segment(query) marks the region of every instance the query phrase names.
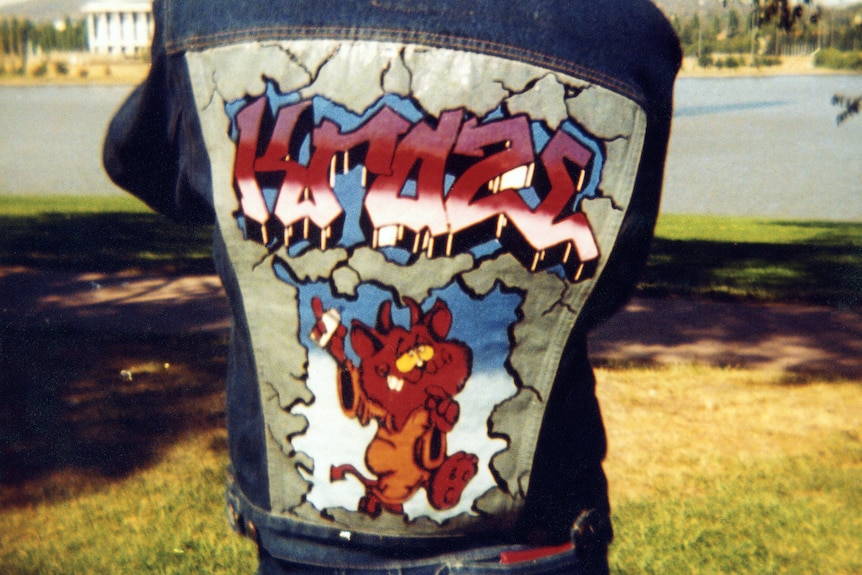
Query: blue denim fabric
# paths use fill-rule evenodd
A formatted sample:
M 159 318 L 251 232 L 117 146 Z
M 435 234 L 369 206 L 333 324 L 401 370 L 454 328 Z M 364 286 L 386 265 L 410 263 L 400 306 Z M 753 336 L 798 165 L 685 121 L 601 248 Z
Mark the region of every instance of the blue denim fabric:
M 497 546 L 481 548 L 475 550 L 436 556 L 425 560 L 393 560 L 382 563 L 378 560 L 365 560 L 357 559 L 334 566 L 318 567 L 309 563 L 300 564 L 284 562 L 274 558 L 262 549 L 258 571 L 258 575 L 315 575 L 338 574 L 387 575 L 541 575 L 557 574 L 578 575 L 594 575 L 606 572 L 606 568 L 587 565 L 572 552 L 563 552 L 541 559 L 514 564 L 501 564 L 499 560 L 501 552 L 513 550 L 512 547 Z M 339 556 L 341 552 L 335 553 L 328 551 L 328 556 Z
M 503 554 L 536 549 L 528 545 L 475 540 L 463 549 L 446 549 L 445 542 L 432 543 L 406 542 L 396 548 L 383 549 L 369 540 L 347 540 L 343 532 L 338 540 L 323 541 L 316 538 L 299 536 L 295 531 L 289 535 L 279 533 L 278 522 L 261 509 L 255 512 L 241 494 L 229 486 L 228 493 L 228 520 L 233 528 L 259 543 L 259 575 L 272 575 L 295 573 L 304 573 L 320 575 L 335 573 L 360 573 L 369 575 L 401 573 L 405 575 L 431 575 L 439 573 L 482 575 L 500 575 L 504 573 L 518 575 L 565 573 L 571 575 L 598 575 L 608 572 L 604 549 L 598 556 L 575 552 L 574 535 L 572 547 L 549 553 L 544 557 L 503 564 L 501 560 Z M 250 516 L 239 516 L 234 510 L 243 509 Z M 290 561 L 279 558 L 290 557 Z M 251 522 L 250 517 L 258 523 Z
M 299 39 L 327 39 L 395 41 L 464 50 L 513 59 L 579 77 L 621 94 L 641 105 L 647 113 L 647 129 L 633 196 L 614 251 L 581 314 L 560 365 L 542 425 L 525 507 L 512 532 L 501 532 L 487 540 L 395 541 L 348 535 L 331 530 L 306 532 L 270 513 L 263 418 L 258 388 L 243 383 L 242 374 L 253 371 L 251 339 L 237 320 L 229 369 L 227 414 L 234 481 L 227 495 L 234 527 L 261 544 L 261 573 L 476 573 L 606 573 L 605 546 L 612 536 L 609 525 L 592 553 L 568 551 L 538 560 L 501 566 L 500 551 L 525 548 L 527 542 L 554 546 L 571 540 L 575 519 L 587 508 L 604 517 L 610 514 L 606 481 L 601 466 L 606 450 L 604 429 L 594 389 L 595 381 L 587 356 L 586 333 L 621 306 L 631 292 L 647 254 L 657 214 L 672 108 L 673 84 L 681 56 L 678 41 L 666 20 L 649 0 L 602 0 L 501 2 L 488 0 L 310 0 L 243 2 L 223 0 L 177 2 L 155 1 L 156 34 L 152 50 L 153 64 L 149 79 L 134 92 L 110 125 L 103 160 L 112 179 L 170 218 L 193 223 L 212 219 L 210 169 L 183 54 L 244 42 Z M 223 278 L 232 277 L 221 245 L 215 245 L 215 260 Z M 239 294 L 237 286 L 227 284 L 228 294 Z
M 597 0 L 592 2 L 550 0 L 519 2 L 502 2 L 491 0 L 400 1 L 396 0 L 295 0 L 290 2 L 258 3 L 224 1 L 207 3 L 204 7 L 194 2 L 164 2 L 165 48 L 168 54 L 254 40 L 318 38 L 392 40 L 456 48 L 508 57 L 571 73 L 620 92 L 639 102 L 659 107 L 669 107 L 670 92 L 679 59 L 678 43 L 669 25 L 654 5 L 648 1 Z

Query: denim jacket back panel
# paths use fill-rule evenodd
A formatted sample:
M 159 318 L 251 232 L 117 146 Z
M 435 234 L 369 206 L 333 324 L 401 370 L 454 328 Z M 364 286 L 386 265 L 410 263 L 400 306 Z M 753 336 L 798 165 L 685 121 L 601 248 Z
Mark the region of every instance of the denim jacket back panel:
M 456 48 L 516 59 L 570 74 L 619 92 L 660 114 L 669 110 L 672 87 L 681 56 L 678 41 L 669 24 L 653 3 L 647 0 L 626 1 L 618 0 L 577 1 L 537 0 L 522 2 L 501 2 L 497 0 L 323 0 L 294 0 L 287 2 L 175 2 L 156 3 L 156 11 L 162 10 L 164 50 L 169 54 L 249 41 L 264 41 L 274 39 L 320 39 L 327 38 L 392 41 Z
M 512 531 L 530 494 L 534 457 L 542 428 L 574 431 L 568 437 L 597 437 L 578 428 L 586 421 L 545 420 L 553 389 L 591 384 L 572 380 L 559 367 L 571 355 L 570 336 L 620 301 L 631 288 L 654 222 L 669 123 L 670 87 L 677 63 L 663 20 L 639 3 L 625 3 L 624 18 L 607 3 L 579 14 L 569 2 L 560 14 L 540 2 L 530 12 L 489 3 L 422 3 L 293 3 L 277 5 L 166 3 L 155 8 L 163 34 L 156 39 L 154 71 L 169 60 L 171 106 L 180 126 L 199 123 L 203 153 L 191 129 L 177 145 L 181 173 L 207 170 L 206 177 L 188 176 L 186 182 L 211 182 L 202 193 L 215 212 L 218 232 L 216 259 L 236 316 L 228 390 L 228 420 L 236 482 L 233 501 L 240 515 L 253 518 L 262 538 L 307 537 L 326 542 L 383 545 L 477 538 Z M 545 499 L 567 498 L 569 462 L 559 452 L 541 467 L 558 470 Z M 648 46 L 663 45 L 650 60 L 611 43 L 624 33 Z M 649 15 L 643 33 L 622 25 L 642 12 Z M 588 448 L 591 465 L 598 465 L 605 451 L 602 445 Z M 561 503 L 557 520 L 572 522 L 571 509 Z

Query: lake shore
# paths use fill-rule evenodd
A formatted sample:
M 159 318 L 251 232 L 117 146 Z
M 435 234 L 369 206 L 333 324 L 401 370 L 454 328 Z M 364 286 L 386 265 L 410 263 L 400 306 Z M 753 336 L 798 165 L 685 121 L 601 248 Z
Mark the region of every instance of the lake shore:
M 694 56 L 685 57 L 679 76 L 683 78 L 713 78 L 774 76 L 807 75 L 853 74 L 853 71 L 824 68 L 815 66 L 813 56 L 788 56 L 780 58 L 780 62 L 774 65 L 766 66 L 741 65 L 737 67 L 715 66 L 703 67 L 698 65 L 698 58 Z M 717 61 L 722 61 L 725 55 L 718 55 L 713 58 Z M 734 56 L 747 62 L 751 59 L 746 56 Z
M 38 67 L 29 67 L 27 75 L 7 72 L 0 76 L 0 86 L 61 86 L 65 85 L 74 86 L 95 85 L 99 86 L 110 85 L 136 85 L 140 83 L 146 78 L 150 67 L 149 62 L 124 60 L 82 64 L 68 64 L 61 61 L 45 63 L 43 70 Z
M 58 73 L 56 66 L 48 65 L 40 76 L 31 72 L 25 75 L 7 73 L 0 76 L 0 86 L 86 85 L 137 85 L 145 79 L 150 67 L 148 62 L 118 61 L 106 63 L 73 66 L 68 68 L 65 73 Z M 757 66 L 743 65 L 733 68 L 713 66 L 707 67 L 698 66 L 697 57 L 686 57 L 679 74 L 679 78 L 715 78 L 802 75 L 852 74 L 852 71 L 815 67 L 812 56 L 791 56 L 781 58 L 780 63 L 770 66 Z

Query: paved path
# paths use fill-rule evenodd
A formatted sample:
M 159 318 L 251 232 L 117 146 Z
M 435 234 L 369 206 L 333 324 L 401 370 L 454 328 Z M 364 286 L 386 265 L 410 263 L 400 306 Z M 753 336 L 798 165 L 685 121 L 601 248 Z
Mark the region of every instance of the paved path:
M 782 304 L 736 304 L 684 299 L 636 299 L 591 336 L 591 356 L 598 360 L 653 363 L 696 362 L 708 364 L 822 373 L 862 380 L 862 312 L 844 312 L 823 307 Z M 229 310 L 219 280 L 216 276 L 150 277 L 36 271 L 24 268 L 0 268 L 0 325 L 11 327 L 41 326 L 108 333 L 172 333 L 193 331 L 228 332 L 230 323 Z

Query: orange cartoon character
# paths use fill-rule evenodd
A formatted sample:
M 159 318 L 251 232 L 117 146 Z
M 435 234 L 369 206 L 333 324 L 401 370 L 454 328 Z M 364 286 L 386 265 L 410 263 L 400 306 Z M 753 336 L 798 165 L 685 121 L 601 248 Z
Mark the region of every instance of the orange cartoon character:
M 450 509 L 458 503 L 465 488 L 477 472 L 478 456 L 462 451 L 447 456 L 447 433 L 453 429 L 460 415 L 460 406 L 453 398 L 464 388 L 472 368 L 472 351 L 465 343 L 447 338 L 452 322 L 452 315 L 446 303 L 438 299 L 426 314 L 414 300 L 405 300 L 412 314 L 408 329 L 393 324 L 391 304 L 388 300 L 379 306 L 376 326 L 372 328 L 354 319 L 349 332 L 350 344 L 361 361 L 356 365 L 346 356 L 344 346 L 348 332 L 336 309 L 324 310 L 321 301 L 315 297 L 311 304 L 317 320 L 310 337 L 330 353 L 339 365 L 337 388 L 343 413 L 365 426 L 373 419 L 377 422 L 377 431 L 365 451 L 365 466 L 377 477 L 367 478 L 351 464 L 333 466 L 330 471 L 331 481 L 342 480 L 349 474 L 358 479 L 366 489 L 357 509 L 375 518 L 382 512 L 403 513 L 403 504 L 412 498 L 420 488 L 425 488 L 429 504 L 437 510 Z

